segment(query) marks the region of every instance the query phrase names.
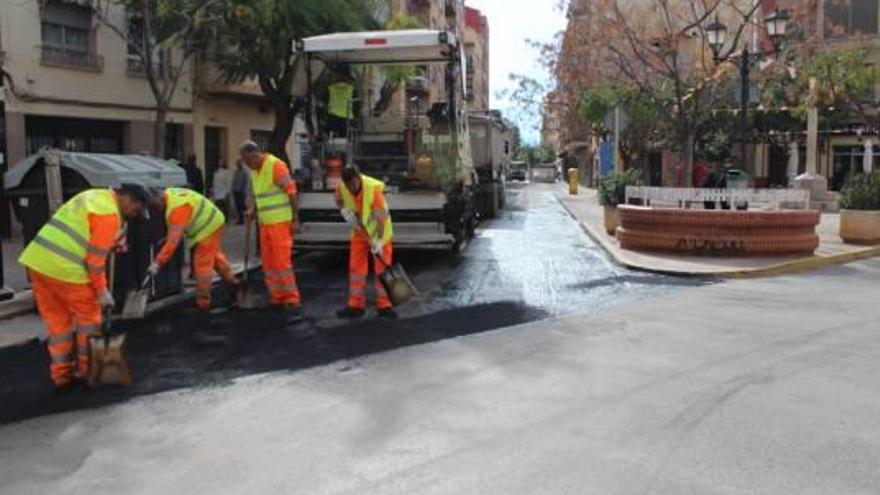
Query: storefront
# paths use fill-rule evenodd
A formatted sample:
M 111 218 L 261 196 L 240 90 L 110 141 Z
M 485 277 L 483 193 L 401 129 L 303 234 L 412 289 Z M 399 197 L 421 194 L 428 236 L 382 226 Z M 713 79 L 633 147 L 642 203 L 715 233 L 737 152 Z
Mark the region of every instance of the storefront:
M 123 153 L 123 140 L 124 122 L 114 121 L 36 116 L 27 115 L 25 119 L 26 141 L 26 155 L 30 156 L 44 147 L 57 148 L 69 151 L 104 153 Z

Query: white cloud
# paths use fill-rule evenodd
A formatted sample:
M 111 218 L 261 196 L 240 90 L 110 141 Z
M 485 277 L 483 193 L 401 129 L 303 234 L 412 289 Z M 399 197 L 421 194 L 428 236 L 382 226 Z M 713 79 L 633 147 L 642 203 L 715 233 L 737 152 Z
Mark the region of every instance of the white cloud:
M 538 52 L 528 47 L 525 40 L 530 39 L 543 42 L 550 42 L 556 33 L 564 29 L 566 16 L 555 7 L 556 0 L 466 0 L 466 5 L 480 10 L 487 16 L 490 30 L 490 79 L 492 106 L 503 110 L 511 106 L 509 102 L 499 100 L 496 95 L 501 90 L 511 88 L 509 73 L 519 73 L 538 78 L 545 78 L 546 74 L 536 61 Z M 531 141 L 537 140 L 536 134 L 528 129 L 523 129 L 526 138 Z

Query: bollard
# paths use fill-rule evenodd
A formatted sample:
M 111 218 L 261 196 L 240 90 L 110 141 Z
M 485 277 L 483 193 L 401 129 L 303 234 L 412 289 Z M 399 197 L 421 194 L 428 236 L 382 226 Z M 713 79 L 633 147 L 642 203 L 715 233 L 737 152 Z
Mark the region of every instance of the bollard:
M 578 168 L 569 168 L 568 173 L 569 191 L 570 195 L 578 195 Z

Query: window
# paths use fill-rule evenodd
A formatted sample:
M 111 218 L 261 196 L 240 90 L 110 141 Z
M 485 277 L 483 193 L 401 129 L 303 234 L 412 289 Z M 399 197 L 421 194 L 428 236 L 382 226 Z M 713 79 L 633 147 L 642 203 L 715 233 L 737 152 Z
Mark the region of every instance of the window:
M 259 146 L 260 150 L 264 152 L 268 151 L 269 147 L 272 137 L 272 131 L 260 130 L 256 130 L 252 129 L 250 132 L 250 136 L 253 141 Z
M 92 14 L 89 8 L 73 3 L 56 0 L 47 0 L 44 6 L 41 28 L 42 52 L 43 60 L 65 63 L 87 65 L 95 60 L 91 55 L 91 32 Z
M 144 62 L 141 56 L 142 51 L 138 47 L 143 44 L 144 32 L 144 28 L 143 19 L 139 16 L 131 16 L 129 19 L 128 31 L 127 64 L 126 68 L 129 74 L 138 75 L 143 75 L 145 72 Z M 157 77 L 163 77 L 165 70 L 165 62 L 164 51 L 160 48 L 154 45 L 153 49 L 152 64 Z
M 878 20 L 880 20 L 880 0 L 825 0 L 825 36 L 831 38 L 853 36 L 875 36 L 879 34 L 878 27 Z

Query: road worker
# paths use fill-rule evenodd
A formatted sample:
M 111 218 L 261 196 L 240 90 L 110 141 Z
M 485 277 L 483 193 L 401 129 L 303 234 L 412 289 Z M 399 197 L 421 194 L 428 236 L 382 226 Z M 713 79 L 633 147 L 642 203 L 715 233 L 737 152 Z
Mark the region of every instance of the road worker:
M 328 87 L 327 114 L 327 129 L 331 137 L 346 137 L 351 122 L 354 117 L 354 103 L 355 87 L 350 81 L 350 77 L 342 71 L 337 71 L 333 77 L 333 81 Z
M 150 198 L 144 187 L 133 184 L 124 184 L 116 189 L 92 189 L 80 193 L 64 204 L 40 230 L 22 252 L 19 262 L 27 268 L 38 312 L 47 329 L 51 379 L 57 389 L 68 389 L 79 380 L 87 380 L 89 375 L 89 337 L 100 329 L 103 308 L 111 308 L 116 304 L 109 290 L 105 271 L 107 258 L 121 232 L 124 220 L 139 217 Z
M 296 323 L 302 320 L 301 298 L 296 283 L 292 260 L 294 236 L 298 228 L 297 187 L 291 176 L 287 165 L 272 154 L 261 152 L 257 144 L 252 141 L 245 141 L 240 147 L 241 160 L 252 170 L 250 194 L 246 216 L 249 223 L 256 216 L 259 226 L 260 251 L 265 281 L 270 297 L 270 304 L 285 311 L 287 323 Z
M 210 310 L 213 273 L 216 271 L 228 286 L 237 287 L 238 283 L 222 249 L 221 243 L 226 219 L 222 211 L 212 202 L 202 195 L 190 189 L 182 188 L 167 188 L 164 192 L 153 196 L 153 210 L 164 213 L 167 225 L 167 237 L 161 249 L 148 269 L 148 274 L 154 276 L 174 255 L 185 235 L 188 245 L 194 246 L 193 269 L 196 281 L 196 303 L 199 310 L 206 311 Z
M 392 262 L 392 239 L 393 233 L 391 217 L 384 195 L 384 183 L 361 173 L 356 165 L 348 165 L 343 169 L 342 182 L 336 187 L 336 202 L 344 219 L 352 228 L 351 233 L 349 263 L 349 295 L 347 307 L 336 314 L 343 318 L 360 318 L 365 314 L 366 302 L 366 288 L 370 254 L 374 259 L 376 303 L 380 317 L 393 318 L 397 316 L 389 296 L 379 279 L 386 266 L 390 266 Z

